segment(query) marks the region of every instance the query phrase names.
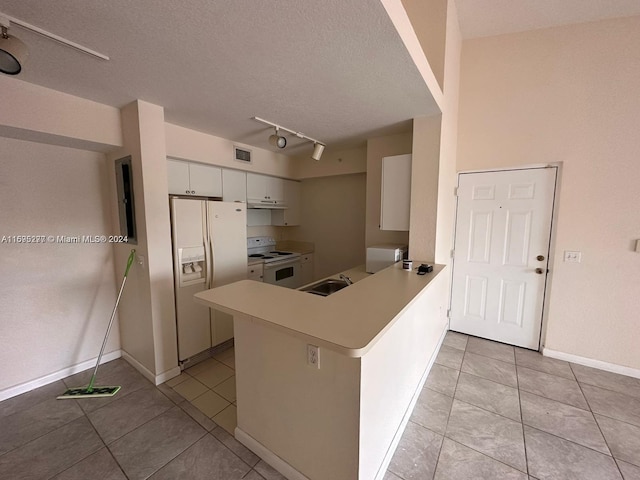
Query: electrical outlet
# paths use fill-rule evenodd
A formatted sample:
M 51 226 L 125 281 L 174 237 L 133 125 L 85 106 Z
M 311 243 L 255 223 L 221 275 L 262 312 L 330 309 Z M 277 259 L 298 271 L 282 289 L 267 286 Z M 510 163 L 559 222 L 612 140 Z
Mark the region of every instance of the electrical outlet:
M 577 251 L 565 251 L 564 254 L 564 262 L 573 263 L 581 263 L 581 252 Z
M 313 366 L 317 369 L 321 368 L 320 367 L 320 357 L 319 359 L 320 352 L 319 348 L 320 347 L 308 344 L 307 347 L 307 361 L 309 365 Z

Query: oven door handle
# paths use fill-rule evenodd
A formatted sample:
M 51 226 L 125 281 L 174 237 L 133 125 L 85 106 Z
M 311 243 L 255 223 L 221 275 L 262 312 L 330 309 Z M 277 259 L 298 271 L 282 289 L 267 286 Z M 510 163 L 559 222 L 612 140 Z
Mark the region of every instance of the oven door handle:
M 297 264 L 297 263 L 301 263 L 299 258 L 297 259 L 289 259 L 277 262 L 264 263 L 264 269 L 267 270 L 284 267 Z

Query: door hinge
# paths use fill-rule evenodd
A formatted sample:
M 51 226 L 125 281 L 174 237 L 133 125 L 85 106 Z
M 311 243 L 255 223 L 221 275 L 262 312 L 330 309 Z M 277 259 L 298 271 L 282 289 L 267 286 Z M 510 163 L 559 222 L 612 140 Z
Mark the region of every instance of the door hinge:
M 459 187 L 457 186 L 455 187 L 454 188 L 454 196 L 458 197 L 456 196 L 458 196 L 458 191 Z
M 446 313 L 446 317 L 449 318 L 451 318 L 451 309 L 447 309 Z
M 450 252 L 450 258 L 454 258 L 455 252 L 455 251 L 453 248 Z

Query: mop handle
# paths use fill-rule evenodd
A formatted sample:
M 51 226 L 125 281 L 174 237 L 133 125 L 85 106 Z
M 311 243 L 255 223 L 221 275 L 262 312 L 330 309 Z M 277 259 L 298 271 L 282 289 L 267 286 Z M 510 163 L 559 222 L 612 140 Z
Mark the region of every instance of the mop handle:
M 90 392 L 92 391 L 95 380 L 102 356 L 112 327 L 113 321 L 117 311 L 118 306 L 126 281 L 128 273 L 133 262 L 135 257 L 135 249 L 132 249 L 128 258 L 127 264 L 123 279 L 117 298 L 114 308 L 112 312 L 107 331 L 98 357 L 97 362 L 88 387 L 87 386 L 87 391 Z

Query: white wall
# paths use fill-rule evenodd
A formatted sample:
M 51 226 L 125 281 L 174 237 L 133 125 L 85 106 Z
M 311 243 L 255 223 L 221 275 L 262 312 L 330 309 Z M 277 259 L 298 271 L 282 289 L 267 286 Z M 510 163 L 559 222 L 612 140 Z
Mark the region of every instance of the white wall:
M 113 248 L 111 244 L 69 244 L 49 243 L 43 244 L 22 244 L 0 243 L 0 361 L 2 372 L 0 379 L 0 399 L 2 391 L 56 372 L 97 357 L 116 296 L 116 280 L 114 273 Z M 45 145 L 0 137 L 1 164 L 0 175 L 0 236 L 25 235 L 67 236 L 86 235 L 112 235 L 118 233 L 111 221 L 107 179 L 110 172 L 103 154 L 62 147 Z M 116 321 L 105 353 L 119 350 L 119 329 Z
M 640 69 L 640 17 L 627 18 L 465 41 L 463 47 L 461 76 L 458 169 L 463 170 L 558 162 L 563 162 L 561 185 L 559 192 L 559 214 L 556 220 L 555 258 L 551 266 L 552 278 L 545 347 L 553 350 L 638 369 L 640 365 L 640 321 L 640 254 L 632 252 L 634 240 L 640 237 L 640 211 L 638 204 L 640 177 L 640 134 L 640 98 L 638 94 Z M 563 263 L 563 250 L 582 251 L 582 264 Z

